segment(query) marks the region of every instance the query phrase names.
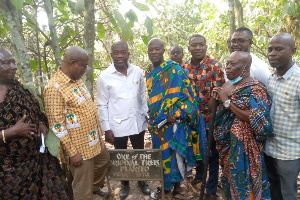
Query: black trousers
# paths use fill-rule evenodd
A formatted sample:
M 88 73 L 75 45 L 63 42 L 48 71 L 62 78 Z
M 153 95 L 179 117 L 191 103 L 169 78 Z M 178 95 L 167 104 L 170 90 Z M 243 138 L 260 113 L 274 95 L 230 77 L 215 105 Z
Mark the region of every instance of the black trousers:
M 281 193 L 281 189 L 280 180 L 279 176 L 276 171 L 276 167 L 275 162 L 273 158 L 269 156 L 264 153 L 264 157 L 267 171 L 269 183 L 270 183 L 270 187 L 271 199 L 274 200 L 283 200 L 282 194 Z
M 114 145 L 115 149 L 127 149 L 128 139 L 129 137 L 133 148 L 134 149 L 144 149 L 144 137 L 145 131 L 143 131 L 139 133 L 139 134 L 127 136 L 121 137 L 115 137 L 114 140 Z
M 128 139 L 129 137 L 133 148 L 134 149 L 144 149 L 144 137 L 145 131 L 143 131 L 139 133 L 139 134 L 127 136 L 121 137 L 115 137 L 114 140 L 114 145 L 115 149 L 127 149 Z M 124 185 L 129 185 L 129 181 L 122 181 L 120 182 Z

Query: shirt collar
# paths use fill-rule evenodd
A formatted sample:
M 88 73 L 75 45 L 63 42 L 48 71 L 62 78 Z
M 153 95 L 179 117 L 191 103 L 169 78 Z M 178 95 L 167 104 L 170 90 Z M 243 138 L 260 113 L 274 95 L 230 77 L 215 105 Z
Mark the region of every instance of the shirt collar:
M 201 60 L 199 64 L 195 65 L 196 67 L 200 66 L 206 62 L 206 60 L 210 57 L 207 55 L 206 54 L 202 60 Z M 190 61 L 190 63 L 193 65 L 192 59 L 193 60 L 191 56 Z
M 110 68 L 108 68 L 110 73 L 121 73 L 117 71 L 113 63 L 108 67 Z M 133 67 L 128 61 L 127 63 L 128 67 L 127 70 L 127 74 L 130 72 Z
M 72 83 L 77 82 L 69 78 L 66 74 L 62 72 L 60 68 L 59 68 L 57 72 L 59 80 L 61 80 L 61 82 L 66 83 L 70 83 L 71 82 Z
M 293 74 L 293 73 L 298 67 L 296 63 L 294 63 L 294 65 L 281 77 L 286 80 Z M 279 77 L 278 76 L 277 71 L 276 71 L 272 74 L 274 75 L 278 78 L 281 78 Z

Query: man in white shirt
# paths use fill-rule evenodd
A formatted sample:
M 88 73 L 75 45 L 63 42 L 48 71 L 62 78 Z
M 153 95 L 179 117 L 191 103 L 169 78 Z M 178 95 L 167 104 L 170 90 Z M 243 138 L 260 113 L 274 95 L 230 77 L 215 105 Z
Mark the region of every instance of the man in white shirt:
M 270 77 L 271 73 L 267 64 L 257 56 L 250 52 L 251 46 L 253 43 L 252 38 L 253 40 L 253 34 L 251 30 L 245 27 L 241 27 L 237 29 L 236 29 L 233 34 L 230 41 L 230 48 L 231 52 L 238 51 L 242 51 L 247 52 L 251 54 L 252 59 L 252 63 L 250 69 L 250 76 L 266 85 L 267 86 L 269 75 Z
M 128 136 L 134 149 L 144 149 L 144 135 L 147 124 L 146 120 L 147 110 L 147 105 L 145 84 L 143 74 L 140 68 L 129 63 L 128 60 L 130 54 L 127 43 L 123 41 L 115 42 L 111 47 L 111 55 L 113 62 L 106 70 L 104 70 L 98 78 L 97 85 L 97 90 L 98 106 L 100 117 L 101 126 L 105 132 L 105 140 L 114 145 L 116 149 L 127 149 Z M 129 193 L 129 181 L 121 181 L 120 199 L 126 199 Z M 138 181 L 139 185 L 141 188 L 143 193 L 149 195 L 150 193 L 150 189 L 148 185 L 145 181 Z

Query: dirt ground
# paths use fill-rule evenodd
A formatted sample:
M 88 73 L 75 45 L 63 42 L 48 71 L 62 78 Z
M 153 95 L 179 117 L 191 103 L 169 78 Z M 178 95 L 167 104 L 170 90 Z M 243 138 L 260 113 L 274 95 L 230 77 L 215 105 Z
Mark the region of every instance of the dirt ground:
M 195 170 L 193 170 L 192 174 L 185 179 L 181 184 L 181 192 L 175 196 L 171 194 L 166 195 L 166 200 L 198 200 L 200 195 L 201 182 L 195 186 L 192 186 L 190 183 L 195 173 Z M 140 189 L 137 183 L 137 181 L 130 181 L 130 191 L 129 196 L 125 199 L 128 200 L 149 200 L 152 198 L 151 197 L 143 194 Z M 110 180 L 109 183 L 111 190 L 111 195 L 109 199 L 112 200 L 120 200 L 119 194 L 120 190 L 120 183 L 121 182 L 117 181 Z M 151 138 L 148 132 L 146 132 L 145 137 L 145 149 L 151 149 L 152 147 Z M 149 181 L 148 183 L 152 192 L 156 191 L 156 187 L 160 186 L 160 181 Z M 218 197 L 217 200 L 225 200 L 224 194 L 219 181 L 217 192 Z M 299 174 L 298 181 L 298 199 L 300 200 L 300 176 Z M 94 200 L 103 200 L 105 199 L 97 195 L 94 195 Z M 107 149 L 114 149 L 114 147 L 106 142 Z M 107 183 L 104 189 L 108 191 L 108 188 Z M 128 148 L 131 148 L 131 145 L 129 141 Z

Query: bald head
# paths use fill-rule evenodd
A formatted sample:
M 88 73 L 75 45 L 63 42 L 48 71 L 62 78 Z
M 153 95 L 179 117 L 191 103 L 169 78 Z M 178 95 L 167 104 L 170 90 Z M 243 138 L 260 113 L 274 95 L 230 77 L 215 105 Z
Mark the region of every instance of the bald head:
M 158 38 L 152 38 L 148 43 L 148 49 L 150 45 L 157 44 L 161 46 L 163 48 L 164 48 L 164 44 L 162 40 Z
M 11 83 L 15 80 L 14 79 L 17 69 L 15 62 L 15 60 L 13 57 L 13 56 L 9 50 L 2 48 L 0 48 L 0 82 L 5 84 L 6 83 L 10 84 Z
M 237 61 L 241 61 L 248 65 L 251 65 L 252 61 L 252 57 L 251 57 L 250 53 L 241 51 L 237 51 L 230 54 L 232 55 L 229 56 L 234 56 L 239 60 Z
M 4 57 L 8 56 L 12 56 L 12 53 L 8 50 L 4 48 L 0 48 L 0 59 L 4 59 Z
M 61 68 L 60 68 L 62 72 L 66 74 L 69 78 L 73 80 L 77 80 L 81 78 L 84 73 L 86 72 L 88 65 L 88 55 L 84 49 L 78 46 L 71 46 L 69 47 L 68 47 L 64 56 Z
M 250 75 L 250 67 L 252 62 L 252 58 L 250 54 L 251 53 L 240 51 L 236 51 L 232 53 L 227 61 L 225 71 L 226 69 L 226 74 L 229 80 L 232 80 L 238 77 L 238 76 L 247 77 Z
M 115 42 L 111 47 L 111 51 L 112 53 L 114 49 L 121 46 L 122 47 L 124 47 L 128 52 L 128 44 L 124 41 L 117 41 L 119 42 Z
M 294 62 L 293 63 L 292 58 L 296 51 L 295 45 L 295 41 L 292 35 L 291 35 L 287 33 L 279 33 L 271 38 L 269 43 L 268 46 L 268 54 L 267 54 L 270 65 L 277 70 L 278 74 L 282 76 L 289 68 L 293 66 Z
M 270 41 L 271 42 L 275 40 L 282 42 L 280 43 L 284 43 L 286 44 L 291 48 L 295 48 L 295 41 L 292 35 L 288 33 L 280 33 L 276 35 L 271 38 Z
M 78 46 L 71 46 L 69 47 L 68 47 L 63 58 L 63 62 L 71 62 L 72 60 L 77 61 L 84 59 L 86 59 L 88 56 L 87 52 L 82 48 Z
M 180 64 L 182 64 L 183 61 L 182 61 L 184 53 L 183 55 L 183 49 L 182 47 L 177 45 L 177 46 L 172 47 L 170 53 L 170 59 Z
M 164 58 L 163 55 L 165 50 L 164 47 L 163 41 L 157 38 L 154 38 L 150 40 L 148 44 L 148 56 L 153 66 L 153 67 L 157 67 L 164 62 Z

